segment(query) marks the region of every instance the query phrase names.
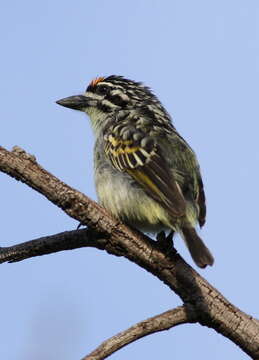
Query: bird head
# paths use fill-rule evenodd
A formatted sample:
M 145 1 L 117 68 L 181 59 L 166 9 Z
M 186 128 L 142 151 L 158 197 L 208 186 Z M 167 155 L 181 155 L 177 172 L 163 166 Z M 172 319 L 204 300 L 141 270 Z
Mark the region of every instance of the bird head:
M 68 97 L 57 101 L 57 104 L 76 110 L 85 112 L 90 118 L 94 129 L 97 130 L 104 124 L 108 116 L 121 110 L 128 110 L 146 107 L 152 111 L 156 111 L 165 114 L 165 110 L 155 95 L 152 93 L 150 89 L 139 82 L 132 81 L 121 76 L 112 75 L 108 77 L 99 77 L 91 81 L 83 94 Z

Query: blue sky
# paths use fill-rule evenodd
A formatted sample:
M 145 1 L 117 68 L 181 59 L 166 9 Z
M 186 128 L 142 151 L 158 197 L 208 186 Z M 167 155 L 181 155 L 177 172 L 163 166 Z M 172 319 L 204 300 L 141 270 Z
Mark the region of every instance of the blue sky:
M 92 78 L 102 75 L 118 74 L 140 81 L 152 87 L 172 116 L 175 126 L 195 150 L 199 159 L 205 184 L 208 210 L 207 223 L 201 234 L 215 256 L 215 266 L 201 273 L 237 307 L 259 318 L 258 309 L 259 295 L 257 283 L 259 245 L 257 232 L 258 212 L 259 152 L 258 148 L 259 26 L 259 4 L 257 0 L 179 1 L 82 1 L 13 1 L 2 3 L 0 16 L 1 66 L 0 145 L 9 148 L 17 144 L 36 156 L 40 164 L 64 181 L 95 199 L 92 166 L 93 135 L 87 117 L 83 114 L 66 109 L 54 104 L 57 99 L 82 92 Z M 123 258 L 116 258 L 94 249 L 80 249 L 32 259 L 15 264 L 2 264 L 0 273 L 1 291 L 0 358 L 12 360 L 51 359 L 79 359 L 105 339 L 139 321 L 179 305 L 181 300 L 153 276 Z M 1 217 L 1 246 L 6 246 L 66 230 L 75 229 L 77 223 L 33 190 L 0 173 Z M 209 329 L 196 325 L 183 325 L 168 331 L 144 338 L 113 355 L 114 360 L 126 359 L 189 358 L 209 359 L 228 358 L 240 360 L 249 358 L 231 342 Z M 193 265 L 181 240 L 176 239 L 176 248 Z

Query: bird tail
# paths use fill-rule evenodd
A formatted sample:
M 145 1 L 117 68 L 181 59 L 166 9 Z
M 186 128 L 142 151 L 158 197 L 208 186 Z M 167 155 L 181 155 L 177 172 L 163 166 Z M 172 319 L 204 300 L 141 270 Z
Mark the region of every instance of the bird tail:
M 188 227 L 183 227 L 181 230 L 182 233 L 186 244 L 194 261 L 198 267 L 203 268 L 204 268 L 208 265 L 212 266 L 214 262 L 214 259 L 208 248 L 207 248 L 202 240 L 198 235 L 195 229 L 196 228 Z

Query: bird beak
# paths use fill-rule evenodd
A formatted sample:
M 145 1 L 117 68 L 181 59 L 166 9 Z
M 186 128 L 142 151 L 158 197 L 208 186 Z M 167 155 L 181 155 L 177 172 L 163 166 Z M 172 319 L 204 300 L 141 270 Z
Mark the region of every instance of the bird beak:
M 96 104 L 96 100 L 92 99 L 92 98 L 82 95 L 75 95 L 77 96 L 72 96 L 58 100 L 56 103 L 62 106 L 76 110 L 80 110 L 82 111 L 86 108 L 90 106 L 94 106 Z

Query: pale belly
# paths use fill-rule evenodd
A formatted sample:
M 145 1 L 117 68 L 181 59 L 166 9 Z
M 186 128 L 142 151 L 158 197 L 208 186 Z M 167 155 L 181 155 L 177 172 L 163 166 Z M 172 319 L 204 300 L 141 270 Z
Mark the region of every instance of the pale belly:
M 173 227 L 170 225 L 169 214 L 155 201 L 142 190 L 141 186 L 136 183 L 127 173 L 121 173 L 114 169 L 110 169 L 109 167 L 103 166 L 102 169 L 97 169 L 95 179 L 97 195 L 98 195 L 99 203 L 103 206 L 115 216 L 128 224 L 142 231 L 156 233 L 162 230 L 166 230 Z

